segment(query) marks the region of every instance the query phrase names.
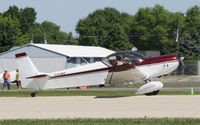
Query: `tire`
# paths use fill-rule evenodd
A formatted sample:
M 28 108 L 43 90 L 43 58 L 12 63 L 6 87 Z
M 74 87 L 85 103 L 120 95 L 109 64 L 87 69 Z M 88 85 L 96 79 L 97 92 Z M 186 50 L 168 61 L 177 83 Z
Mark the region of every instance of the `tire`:
M 103 84 L 99 85 L 99 87 L 106 87 L 104 86 L 106 85 Z
M 145 95 L 150 96 L 157 95 L 159 92 L 159 90 L 155 91 L 149 93 L 145 93 Z
M 31 93 L 31 97 L 35 97 L 35 94 L 37 93 Z

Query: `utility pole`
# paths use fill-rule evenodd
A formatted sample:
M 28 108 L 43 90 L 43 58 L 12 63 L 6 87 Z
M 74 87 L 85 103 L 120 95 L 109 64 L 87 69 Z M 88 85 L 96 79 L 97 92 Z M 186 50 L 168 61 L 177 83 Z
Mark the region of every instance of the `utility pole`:
M 33 33 L 32 35 L 30 43 L 31 42 L 32 45 L 33 43 Z
M 46 35 L 44 32 L 44 44 L 47 44 Z

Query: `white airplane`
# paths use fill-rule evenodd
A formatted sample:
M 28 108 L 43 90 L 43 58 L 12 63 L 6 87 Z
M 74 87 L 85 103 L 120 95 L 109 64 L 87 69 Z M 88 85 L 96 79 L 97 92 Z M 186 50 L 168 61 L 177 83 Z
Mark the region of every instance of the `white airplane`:
M 148 58 L 141 54 L 137 52 L 131 51 L 121 51 L 112 54 L 103 59 L 102 61 L 88 64 L 51 73 L 45 73 L 39 72 L 26 53 L 20 53 L 15 55 L 17 60 L 19 70 L 21 75 L 22 85 L 23 88 L 27 88 L 34 89 L 35 91 L 51 89 L 60 88 L 68 88 L 70 87 L 100 85 L 107 83 L 117 84 L 126 82 L 127 83 L 136 81 L 141 80 L 145 80 L 146 84 L 140 87 L 136 92 L 136 94 L 157 95 L 159 91 L 164 85 L 159 81 L 151 81 L 152 78 L 162 76 L 168 74 L 173 71 L 177 68 L 179 63 L 177 55 L 173 55 L 154 57 L 150 57 Z M 31 96 L 34 97 L 36 92 L 31 94 Z

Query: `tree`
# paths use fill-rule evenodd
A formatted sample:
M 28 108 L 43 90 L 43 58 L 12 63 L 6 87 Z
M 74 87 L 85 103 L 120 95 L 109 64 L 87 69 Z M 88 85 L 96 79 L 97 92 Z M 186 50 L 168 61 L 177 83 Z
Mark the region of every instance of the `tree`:
M 70 39 L 72 40 L 68 41 L 69 35 L 67 33 L 60 31 L 60 27 L 53 23 L 51 22 L 45 21 L 40 24 L 39 23 L 35 23 L 31 31 L 32 36 L 33 34 L 34 43 L 44 43 L 44 36 L 46 36 L 46 39 L 49 44 L 66 44 L 67 40 L 69 43 L 70 44 L 77 44 L 78 42 L 73 37 L 71 32 L 71 37 Z
M 30 31 L 30 30 L 35 22 L 36 18 L 36 13 L 34 9 L 33 8 L 29 8 L 27 7 L 23 9 L 20 9 L 20 18 L 19 18 L 21 26 L 20 29 L 21 29 L 23 34 L 24 34 Z
M 67 42 L 70 44 L 78 44 L 78 40 L 73 37 L 72 32 L 69 36 L 67 33 L 60 31 L 60 27 L 52 22 L 44 21 L 42 24 L 35 22 L 36 18 L 36 13 L 34 9 L 35 8 L 30 8 L 28 7 L 19 9 L 17 6 L 10 6 L 8 10 L 1 14 L 0 12 L 0 47 L 0 52 L 6 51 L 7 50 L 14 46 L 20 46 L 26 44 L 30 42 L 31 37 L 33 37 L 34 43 L 44 43 L 44 33 L 46 36 L 46 40 L 47 38 L 48 43 L 61 44 L 66 44 Z
M 118 24 L 114 24 L 112 28 L 110 30 L 108 34 L 109 38 L 108 36 L 106 41 L 109 43 L 106 43 L 108 47 L 109 48 L 113 50 L 119 51 L 122 50 L 130 50 L 134 47 L 133 46 L 129 41 L 127 34 L 125 32 L 123 27 Z
M 6 51 L 10 48 L 19 44 L 20 42 L 20 40 L 21 32 L 19 28 L 20 24 L 19 24 L 18 20 L 14 20 L 10 18 L 12 17 L 6 17 L 0 16 L 0 47 L 1 45 L 0 50 L 0 52 Z
M 20 14 L 19 8 L 16 6 L 10 6 L 8 10 L 3 13 L 3 16 L 6 17 L 10 16 L 12 19 L 19 19 L 21 15 Z
M 175 53 L 176 49 L 175 36 L 178 22 L 179 23 L 183 23 L 184 17 L 182 13 L 172 13 L 166 10 L 161 6 L 156 4 L 154 8 L 140 8 L 138 12 L 136 14 L 134 18 L 134 20 L 131 27 L 131 34 L 133 34 L 129 37 L 133 45 L 134 45 L 140 50 L 158 50 L 163 54 Z
M 199 55 L 200 51 L 200 33 L 196 33 L 191 35 L 190 33 L 186 33 L 185 35 L 184 33 L 184 37 L 181 40 L 179 44 L 180 48 L 179 46 L 180 50 L 180 55 L 185 57 L 187 59 L 198 59 L 196 58 L 200 59 L 200 53 Z
M 193 33 L 199 32 L 200 26 L 200 8 L 197 6 L 195 6 L 187 10 L 186 15 L 185 23 L 187 28 L 186 27 L 187 32 L 191 32 L 191 33 L 195 32 Z
M 193 7 L 187 10 L 185 20 L 185 25 L 184 32 L 182 34 L 180 42 L 180 55 L 185 57 L 187 59 L 200 59 L 200 31 L 199 33 L 200 25 L 200 7 L 196 6 Z
M 73 37 L 72 32 L 70 32 L 67 39 L 65 43 L 67 45 L 78 45 L 78 40 Z
M 13 19 L 18 19 L 20 24 L 20 28 L 22 32 L 23 35 L 29 33 L 30 30 L 34 24 L 36 19 L 36 13 L 34 9 L 35 8 L 31 8 L 27 7 L 23 9 L 20 9 L 16 6 L 10 6 L 8 10 L 3 13 L 4 17 L 8 17 L 9 16 Z
M 110 37 L 112 31 L 116 28 L 113 27 L 120 25 L 121 26 L 120 28 L 118 27 L 120 30 L 120 34 L 124 34 L 119 37 L 125 37 L 123 38 L 119 38 L 118 36 L 120 42 L 124 42 L 126 43 L 128 41 L 120 41 L 123 40 L 121 39 L 126 40 L 127 35 L 125 35 L 126 32 L 129 32 L 130 28 L 128 24 L 131 22 L 132 16 L 129 16 L 131 15 L 125 13 L 121 13 L 115 9 L 113 8 L 106 8 L 103 10 L 97 10 L 90 14 L 84 19 L 79 20 L 78 25 L 77 23 L 76 30 L 78 34 L 79 32 L 79 44 L 84 45 L 100 46 L 115 50 L 119 50 L 120 49 L 116 46 L 111 47 L 112 43 L 115 43 L 113 36 L 117 36 L 113 34 Z M 120 48 L 124 50 L 130 47 L 126 47 L 122 46 L 125 48 Z M 116 31 L 112 32 L 115 33 L 119 33 Z M 121 29 L 122 27 L 123 29 L 123 30 Z

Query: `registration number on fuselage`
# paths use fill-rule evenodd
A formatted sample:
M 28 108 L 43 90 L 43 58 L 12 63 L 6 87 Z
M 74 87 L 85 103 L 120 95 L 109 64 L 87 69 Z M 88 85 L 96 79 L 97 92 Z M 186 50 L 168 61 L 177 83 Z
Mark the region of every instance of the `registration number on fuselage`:
M 60 76 L 65 75 L 65 72 L 60 72 L 62 73 L 57 73 L 53 76 Z

